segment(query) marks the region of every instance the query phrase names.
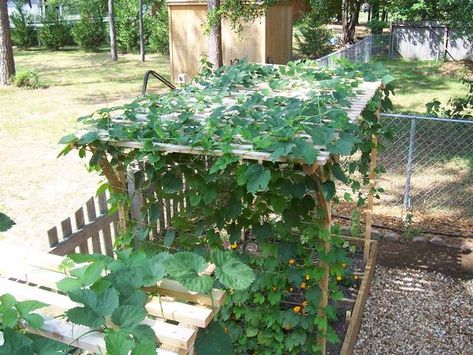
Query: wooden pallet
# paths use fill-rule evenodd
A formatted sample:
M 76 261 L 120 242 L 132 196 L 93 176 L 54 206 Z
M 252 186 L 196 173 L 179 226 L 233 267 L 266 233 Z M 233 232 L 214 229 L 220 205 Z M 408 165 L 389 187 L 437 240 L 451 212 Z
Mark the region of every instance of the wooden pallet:
M 27 331 L 94 353 L 106 353 L 104 334 L 99 332 L 88 333 L 90 328 L 74 324 L 64 319 L 56 318 L 69 309 L 79 305 L 57 290 L 56 284 L 66 276 L 59 269 L 64 257 L 12 247 L 2 247 L 0 251 L 0 295 L 7 293 L 12 294 L 18 301 L 29 300 L 35 300 L 43 302 L 49 305 L 38 312 L 45 320 L 43 327 L 37 331 L 25 325 Z M 157 286 L 160 296 L 151 298 L 146 307 L 150 316 L 145 319 L 143 323 L 150 325 L 155 332 L 157 341 L 160 345 L 157 354 L 164 355 L 170 355 L 193 354 L 196 336 L 199 328 L 204 328 L 209 324 L 218 308 L 224 303 L 225 291 L 214 289 L 210 295 L 201 294 L 189 291 L 173 280 L 163 280 Z M 208 267 L 208 273 L 212 273 L 214 268 Z

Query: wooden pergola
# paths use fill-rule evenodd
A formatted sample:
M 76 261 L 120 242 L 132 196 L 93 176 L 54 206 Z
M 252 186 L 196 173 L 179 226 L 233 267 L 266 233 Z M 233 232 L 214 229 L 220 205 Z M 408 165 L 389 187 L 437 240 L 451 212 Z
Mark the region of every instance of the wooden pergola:
M 229 96 L 225 97 L 218 103 L 213 106 L 194 113 L 192 119 L 204 125 L 215 107 L 222 105 L 228 107 L 236 105 L 257 92 L 268 92 L 269 96 L 304 99 L 315 93 L 324 91 L 324 87 L 313 87 L 311 82 L 307 82 L 300 78 L 296 78 L 289 86 L 281 90 L 270 90 L 268 83 L 260 81 L 254 87 L 246 88 L 242 86 L 234 88 Z M 317 152 L 316 161 L 311 165 L 307 165 L 304 161 L 295 159 L 290 156 L 283 156 L 273 159 L 270 152 L 255 150 L 252 144 L 240 136 L 235 136 L 232 145 L 232 154 L 244 160 L 251 160 L 261 162 L 267 161 L 285 163 L 300 164 L 304 173 L 312 177 L 319 186 L 328 178 L 325 174 L 323 167 L 331 159 L 339 160 L 338 156 L 333 156 L 325 146 L 312 144 Z M 355 94 L 350 99 L 350 105 L 346 107 L 345 111 L 351 123 L 357 123 L 363 111 L 381 85 L 380 81 L 362 81 L 354 89 Z M 364 249 L 364 261 L 367 262 L 370 251 L 370 244 L 373 198 L 373 191 L 375 186 L 377 150 L 377 137 L 373 135 L 372 140 L 371 162 L 369 175 L 370 179 L 369 190 L 366 211 L 366 223 Z M 153 147 L 164 153 L 175 153 L 210 156 L 220 156 L 225 153 L 220 150 L 207 150 L 198 146 L 153 142 Z M 107 161 L 102 161 L 102 168 L 111 185 L 122 191 L 127 190 L 127 181 L 124 173 L 113 172 Z M 330 232 L 331 224 L 331 203 L 324 198 L 321 187 L 314 194 L 319 206 L 323 212 L 323 227 Z M 328 303 L 329 291 L 329 266 L 322 261 L 320 265 L 324 271 L 324 275 L 319 285 L 322 292 L 322 296 L 319 306 L 319 312 L 323 312 Z M 101 131 L 101 139 L 111 145 L 124 148 L 137 149 L 144 148 L 144 143 L 139 141 L 110 141 L 107 131 Z M 161 122 L 173 121 L 179 116 L 180 112 L 161 116 Z M 112 124 L 125 125 L 130 122 L 122 117 L 113 117 Z M 137 117 L 139 122 L 146 124 L 148 119 L 146 110 Z M 311 137 L 304 132 L 299 132 L 294 136 L 304 138 L 307 142 L 311 143 Z M 326 348 L 325 337 L 319 341 L 325 354 Z M 197 98 L 190 96 L 186 98 L 189 102 L 196 102 Z M 329 252 L 330 242 L 325 242 L 325 251 Z M 323 119 L 321 124 L 330 124 L 330 119 Z M 120 211 L 124 217 L 125 211 Z M 379 117 L 379 107 L 377 111 Z

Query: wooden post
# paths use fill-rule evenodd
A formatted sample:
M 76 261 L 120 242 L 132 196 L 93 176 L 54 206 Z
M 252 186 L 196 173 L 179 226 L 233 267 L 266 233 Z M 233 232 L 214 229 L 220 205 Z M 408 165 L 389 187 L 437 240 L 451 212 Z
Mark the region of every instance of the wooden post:
M 370 160 L 369 181 L 369 185 L 368 200 L 366 208 L 365 231 L 364 254 L 363 259 L 363 263 L 366 265 L 369 256 L 370 248 L 371 233 L 372 221 L 373 205 L 374 195 L 374 190 L 376 187 L 376 174 L 377 156 L 378 146 L 377 136 L 373 134 L 371 138 L 372 148 L 371 146 Z M 379 121 L 380 110 L 378 107 L 376 114 Z
M 328 236 L 324 243 L 324 252 L 327 253 L 330 251 L 331 227 L 331 202 L 326 200 L 322 190 L 322 184 L 327 178 L 323 168 L 325 167 L 315 164 L 312 166 L 304 166 L 304 172 L 313 177 L 317 185 L 316 197 L 317 201 L 317 209 L 322 209 L 322 220 L 321 226 L 323 230 L 328 232 Z M 329 278 L 330 274 L 329 265 L 324 261 L 320 261 L 320 266 L 324 272 L 322 277 L 318 285 L 321 291 L 321 297 L 318 310 L 318 317 L 327 319 L 325 309 L 328 304 L 329 294 Z M 317 339 L 317 344 L 320 346 L 322 354 L 326 354 L 326 331 L 323 335 Z M 319 216 L 317 210 L 316 209 L 314 217 L 318 220 Z

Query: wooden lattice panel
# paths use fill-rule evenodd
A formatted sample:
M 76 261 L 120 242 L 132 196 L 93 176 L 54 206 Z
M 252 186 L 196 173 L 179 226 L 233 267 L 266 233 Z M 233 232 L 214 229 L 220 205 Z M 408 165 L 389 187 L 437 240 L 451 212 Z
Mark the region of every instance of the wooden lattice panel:
M 60 267 L 63 257 L 11 247 L 3 247 L 0 251 L 0 294 L 9 293 L 19 301 L 29 300 L 33 299 L 50 305 L 38 312 L 45 320 L 43 327 L 37 331 L 25 325 L 27 331 L 52 339 L 95 353 L 106 353 L 104 335 L 98 331 L 87 334 L 91 329 L 87 327 L 74 324 L 63 319 L 54 318 L 63 314 L 67 310 L 80 305 L 58 291 L 56 284 L 66 276 L 60 272 Z M 143 322 L 151 327 L 155 331 L 157 342 L 161 345 L 157 351 L 160 355 L 192 354 L 198 328 L 204 328 L 209 324 L 218 308 L 223 304 L 225 293 L 221 290 L 214 289 L 210 296 L 189 291 L 173 280 L 162 280 L 156 288 L 161 296 L 151 298 L 146 306 L 149 315 Z M 211 265 L 207 272 L 213 272 Z

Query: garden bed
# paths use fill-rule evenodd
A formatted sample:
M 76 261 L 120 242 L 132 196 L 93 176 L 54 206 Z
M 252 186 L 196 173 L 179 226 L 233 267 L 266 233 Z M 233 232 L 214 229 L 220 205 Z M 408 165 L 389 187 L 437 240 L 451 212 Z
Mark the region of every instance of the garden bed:
M 339 285 L 344 297 L 342 300 L 337 302 L 337 321 L 332 325 L 340 339 L 340 343 L 328 345 L 327 354 L 340 354 L 344 355 L 353 353 L 353 349 L 359 332 L 363 313 L 373 279 L 377 256 L 377 241 L 370 241 L 370 253 L 366 266 L 363 265 L 363 246 L 364 240 L 350 237 L 344 237 L 350 244 L 356 246 L 355 250 L 352 254 L 352 263 L 348 268 L 353 274 L 355 278 L 355 282 L 348 286 L 341 284 Z

